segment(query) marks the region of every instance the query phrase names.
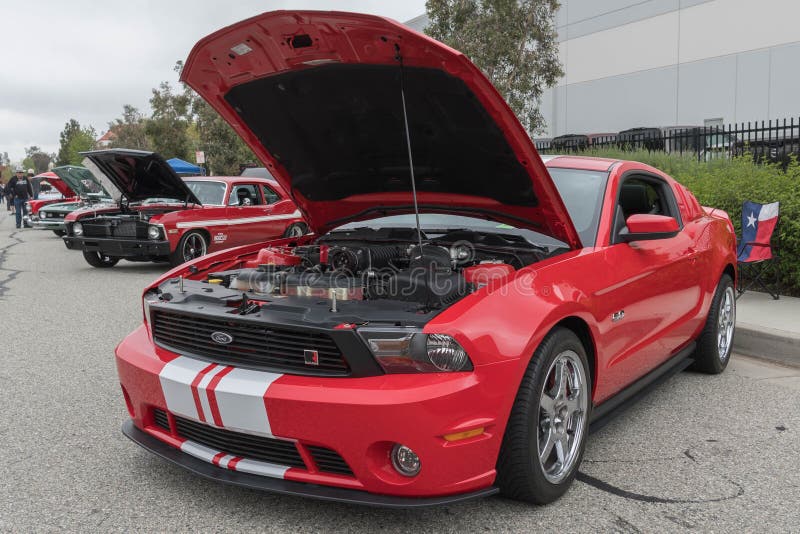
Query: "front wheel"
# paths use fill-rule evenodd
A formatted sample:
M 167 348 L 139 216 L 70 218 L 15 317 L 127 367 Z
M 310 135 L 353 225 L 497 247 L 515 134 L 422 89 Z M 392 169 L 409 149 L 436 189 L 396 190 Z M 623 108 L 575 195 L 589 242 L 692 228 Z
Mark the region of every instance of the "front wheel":
M 704 329 L 698 340 L 694 356 L 694 369 L 707 374 L 718 374 L 724 371 L 729 361 L 732 350 L 736 318 L 736 301 L 733 282 L 730 276 L 726 274 L 721 278 L 714 295 Z
M 183 235 L 174 251 L 170 254 L 170 262 L 173 267 L 184 263 L 205 255 L 208 251 L 208 242 L 204 234 L 198 231 L 190 231 Z
M 66 233 L 64 230 L 53 230 L 53 232 L 56 236 L 61 237 L 62 237 L 67 234 Z
M 83 255 L 86 261 L 92 266 L 98 268 L 109 268 L 115 266 L 119 262 L 119 258 L 105 255 L 95 251 L 83 251 Z
M 566 492 L 576 475 L 584 452 L 590 408 L 591 380 L 585 348 L 577 336 L 569 329 L 557 328 L 549 333 L 537 349 L 528 366 L 517 394 L 503 440 L 497 466 L 497 479 L 501 492 L 508 497 L 537 504 L 551 503 Z

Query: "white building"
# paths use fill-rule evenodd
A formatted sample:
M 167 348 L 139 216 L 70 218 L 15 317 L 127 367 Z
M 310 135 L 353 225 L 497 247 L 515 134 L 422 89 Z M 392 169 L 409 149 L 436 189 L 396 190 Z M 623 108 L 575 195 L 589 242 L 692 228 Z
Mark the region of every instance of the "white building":
M 541 108 L 548 123 L 547 137 L 575 133 L 610 132 L 639 126 L 712 125 L 800 117 L 800 0 L 573 0 L 561 0 L 562 5 L 556 17 L 564 77 L 542 97 Z M 423 15 L 408 22 L 409 26 L 420 29 L 428 22 Z

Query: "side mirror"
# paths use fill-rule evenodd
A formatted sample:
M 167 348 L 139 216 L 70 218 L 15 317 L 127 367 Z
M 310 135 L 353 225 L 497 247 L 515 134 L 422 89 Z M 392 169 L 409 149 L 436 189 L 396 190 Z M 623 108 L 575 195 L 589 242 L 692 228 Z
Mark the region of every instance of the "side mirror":
M 626 221 L 627 228 L 622 230 L 619 235 L 620 241 L 628 243 L 636 241 L 666 239 L 676 236 L 680 229 L 676 218 L 661 215 L 647 214 L 633 214 Z

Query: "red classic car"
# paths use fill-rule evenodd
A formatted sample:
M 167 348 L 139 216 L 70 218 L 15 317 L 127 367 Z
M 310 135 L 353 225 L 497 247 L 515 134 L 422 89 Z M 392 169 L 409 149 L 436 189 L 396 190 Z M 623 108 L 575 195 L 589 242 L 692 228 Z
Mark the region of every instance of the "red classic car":
M 658 170 L 637 162 L 571 157 L 541 158 L 513 113 L 482 73 L 462 54 L 394 22 L 374 16 L 325 12 L 274 12 L 238 23 L 201 40 L 191 53 L 181 76 L 235 128 L 299 205 L 315 235 L 249 245 L 200 258 L 167 273 L 143 292 L 143 324 L 117 346 L 116 362 L 129 417 L 122 431 L 140 446 L 199 475 L 223 482 L 288 494 L 397 507 L 434 505 L 497 493 L 537 504 L 551 502 L 567 490 L 578 470 L 590 428 L 655 380 L 690 365 L 705 373 L 722 373 L 730 358 L 735 319 L 736 238 L 726 213 L 701 206 L 688 190 Z
M 111 205 L 93 206 L 74 211 L 65 217 L 66 248 L 82 250 L 86 261 L 94 267 L 112 267 L 121 259 L 132 261 L 169 261 L 174 266 L 214 251 L 271 238 L 303 236 L 308 229 L 297 208 L 276 180 L 247 177 L 178 177 L 169 165 L 157 153 L 120 149 L 86 152 L 84 164 L 111 194 L 115 202 Z
M 43 206 L 54 203 L 66 201 L 77 197 L 75 191 L 54 172 L 50 171 L 36 175 L 35 178 L 45 185 L 49 184 L 52 188 L 48 191 L 41 190 L 39 199 L 31 199 L 26 204 L 27 215 L 23 219 L 25 227 L 30 227 L 32 222 L 38 214 L 38 210 Z

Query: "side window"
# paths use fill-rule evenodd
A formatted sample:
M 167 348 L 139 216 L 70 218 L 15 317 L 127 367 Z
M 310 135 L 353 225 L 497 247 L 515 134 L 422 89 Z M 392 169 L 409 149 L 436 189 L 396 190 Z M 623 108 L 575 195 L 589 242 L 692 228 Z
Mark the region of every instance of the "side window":
M 262 185 L 263 194 L 265 199 L 266 204 L 273 204 L 277 202 L 281 199 L 279 195 L 270 187 L 266 185 Z
M 234 206 L 245 206 L 258 205 L 262 204 L 261 197 L 257 187 L 252 184 L 241 184 L 233 186 L 229 199 L 229 205 Z
M 627 178 L 622 182 L 617 198 L 613 228 L 612 243 L 618 242 L 616 238 L 621 230 L 625 228 L 627 218 L 635 214 L 652 214 L 673 217 L 681 224 L 682 219 L 679 212 L 677 203 L 673 192 L 667 183 L 658 178 L 646 176 L 648 177 L 633 177 Z

